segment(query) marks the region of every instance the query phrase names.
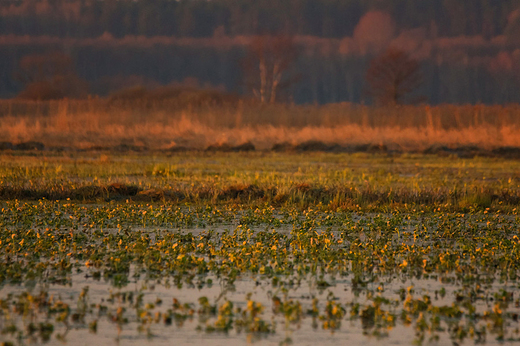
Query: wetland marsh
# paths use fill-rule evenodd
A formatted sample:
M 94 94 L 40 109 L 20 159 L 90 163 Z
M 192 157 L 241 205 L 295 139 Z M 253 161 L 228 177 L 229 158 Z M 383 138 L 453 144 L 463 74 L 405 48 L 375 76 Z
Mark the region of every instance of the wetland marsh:
M 520 161 L 497 158 L 465 158 L 407 154 L 254 153 L 211 153 L 201 152 L 116 154 L 108 152 L 3 152 L 0 161 L 0 340 L 6 345 L 31 344 L 106 345 L 179 344 L 238 345 L 253 343 L 277 345 L 370 344 L 512 344 L 520 341 L 520 214 Z

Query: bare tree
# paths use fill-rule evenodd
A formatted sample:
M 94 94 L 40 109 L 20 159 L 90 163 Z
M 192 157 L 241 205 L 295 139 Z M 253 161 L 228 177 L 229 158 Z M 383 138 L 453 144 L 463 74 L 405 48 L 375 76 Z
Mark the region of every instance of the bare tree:
M 404 102 L 406 96 L 414 92 L 422 83 L 423 78 L 418 61 L 409 57 L 407 53 L 397 49 L 389 48 L 388 50 L 372 60 L 366 74 L 366 81 L 368 85 L 368 94 L 373 97 L 377 105 L 398 105 Z
M 281 91 L 289 86 L 296 81 L 296 77 L 291 74 L 293 66 L 297 59 L 298 55 L 298 50 L 291 36 L 279 36 L 258 36 L 253 39 L 250 45 L 246 56 L 242 62 L 242 67 L 246 88 L 258 99 L 263 103 L 274 103 L 279 100 Z
M 16 77 L 26 88 L 17 96 L 21 98 L 38 100 L 57 99 L 68 97 L 82 97 L 86 96 L 88 88 L 87 83 L 79 77 L 74 69 L 71 57 L 61 52 L 48 52 L 48 53 L 28 55 L 23 57 L 20 61 Z

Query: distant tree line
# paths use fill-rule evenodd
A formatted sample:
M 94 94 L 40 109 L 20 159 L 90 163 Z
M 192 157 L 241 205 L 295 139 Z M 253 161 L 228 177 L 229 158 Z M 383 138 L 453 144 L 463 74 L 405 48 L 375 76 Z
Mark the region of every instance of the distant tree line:
M 383 10 L 395 19 L 398 28 L 405 29 L 434 26 L 439 36 L 481 35 L 486 38 L 504 34 L 514 37 L 520 33 L 520 0 L 328 0 L 2 0 L 0 4 L 0 33 L 20 35 L 47 35 L 63 37 L 96 37 L 106 32 L 118 37 L 129 35 L 195 37 L 209 37 L 219 33 L 232 36 L 283 32 L 294 35 L 308 35 L 324 37 L 337 37 L 352 36 L 359 20 L 368 11 Z
M 432 103 L 508 103 L 520 100 L 520 0 L 211 0 L 0 0 L 0 97 L 54 98 L 65 97 L 85 97 L 90 94 L 105 96 L 123 88 L 134 87 L 153 88 L 164 85 L 223 90 L 257 98 L 263 102 L 288 101 L 298 103 L 356 102 L 361 103 L 405 103 L 422 101 Z M 390 72 L 385 68 L 390 65 L 396 67 Z
M 270 99 L 273 88 L 274 62 L 269 62 L 270 79 L 261 85 L 259 52 L 248 60 L 248 46 L 233 46 L 222 48 L 212 45 L 157 45 L 150 47 L 112 46 L 67 46 L 67 59 L 54 52 L 64 51 L 61 45 L 26 46 L 22 45 L 0 45 L 0 54 L 3 58 L 0 68 L 0 97 L 14 97 L 30 86 L 30 92 L 34 95 L 49 89 L 56 95 L 60 95 L 60 90 L 67 90 L 67 97 L 75 97 L 88 94 L 106 95 L 121 89 L 140 86 L 151 88 L 163 85 L 172 85 L 222 90 L 244 95 L 258 93 L 263 88 L 266 99 Z M 285 75 L 277 79 L 279 93 L 282 101 L 293 101 L 297 103 L 322 103 L 341 102 L 371 103 L 375 99 L 365 92 L 367 85 L 367 71 L 374 57 L 352 55 L 346 56 L 337 53 L 325 55 L 301 53 L 291 64 Z M 425 101 L 433 104 L 446 103 L 501 103 L 520 102 L 519 84 L 517 78 L 507 71 L 492 73 L 483 66 L 437 63 L 427 60 L 420 63 L 420 71 L 423 83 L 406 98 L 411 101 L 422 95 Z M 66 68 L 46 77 L 38 71 L 42 58 L 47 58 L 47 69 L 57 65 Z M 252 75 L 246 74 L 246 70 L 240 68 L 240 62 L 251 63 Z

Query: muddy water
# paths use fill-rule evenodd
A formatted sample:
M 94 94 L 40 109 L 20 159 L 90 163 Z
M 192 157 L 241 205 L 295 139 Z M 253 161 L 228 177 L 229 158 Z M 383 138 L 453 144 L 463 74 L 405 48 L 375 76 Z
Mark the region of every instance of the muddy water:
M 461 286 L 450 284 L 442 284 L 438 279 L 406 280 L 402 281 L 396 278 L 387 283 L 370 283 L 363 291 L 356 291 L 348 277 L 335 281 L 335 285 L 320 290 L 313 281 L 302 281 L 298 287 L 289 287 L 285 293 L 281 285 L 274 287 L 269 283 L 250 277 L 241 277 L 231 287 L 213 277 L 214 284 L 200 289 L 195 288 L 170 286 L 163 279 L 160 284 L 156 281 L 136 280 L 121 288 L 115 288 L 102 280 L 95 280 L 82 274 L 73 275 L 72 288 L 56 285 L 36 286 L 30 291 L 35 294 L 43 289 L 56 298 L 68 303 L 74 311 L 81 289 L 88 286 L 88 304 L 106 305 L 109 312 L 113 312 L 122 305 L 127 308 L 125 314 L 130 322 L 118 326 L 106 316 L 96 317 L 95 311 L 85 322 L 97 317 L 98 323 L 97 333 L 90 332 L 86 324 L 75 324 L 68 329 L 63 324 L 55 323 L 55 335 L 60 334 L 64 337 L 60 339 L 52 338 L 47 344 L 90 345 L 221 345 L 226 346 L 251 344 L 268 345 L 292 344 L 297 345 L 335 345 L 339 344 L 358 345 L 412 345 L 417 338 L 414 328 L 399 323 L 392 329 L 380 329 L 384 336 L 373 336 L 374 329 L 363 329 L 361 320 L 349 320 L 348 303 L 355 302 L 363 304 L 371 304 L 371 300 L 367 299 L 366 292 L 376 292 L 378 287 L 385 287 L 377 294 L 394 301 L 399 301 L 402 288 L 412 289 L 411 296 L 419 298 L 425 295 L 430 295 L 435 306 L 450 306 Z M 208 333 L 197 327 L 205 327 L 205 322 L 200 320 L 196 313 L 181 325 L 174 324 L 167 326 L 162 322 L 150 324 L 146 331 L 140 331 L 136 310 L 132 311 L 131 304 L 125 304 L 119 299 L 109 300 L 110 293 L 133 292 L 136 296 L 140 293 L 144 294 L 143 304 L 154 303 L 159 298 L 163 303 L 152 311 L 166 312 L 171 306 L 174 298 L 183 303 L 191 303 L 195 310 L 199 308 L 198 299 L 203 296 L 207 297 L 212 304 L 229 300 L 237 307 L 246 308 L 246 295 L 251 294 L 251 300 L 262 303 L 266 308 L 261 317 L 266 321 L 275 325 L 275 333 L 255 335 L 246 332 L 238 333 L 233 329 L 228 333 Z M 301 302 L 303 311 L 311 309 L 313 296 L 319 299 L 320 311 L 329 299 L 340 303 L 347 308 L 347 315 L 342 319 L 340 328 L 334 331 L 324 330 L 320 321 L 306 315 L 298 324 L 286 324 L 284 317 L 272 313 L 273 303 L 272 296 Z M 492 298 L 483 296 L 476 304 L 477 312 L 481 313 L 492 308 L 494 303 Z M 497 279 L 494 284 L 487 288 L 490 292 L 502 289 L 512 292 L 518 289 L 517 284 L 500 284 Z M 437 332 L 437 345 L 447 345 L 452 343 L 447 332 Z M 0 296 L 5 297 L 10 293 L 17 294 L 22 287 L 6 285 L 0 291 Z M 503 345 L 489 334 L 486 340 L 487 345 Z M 387 307 L 398 315 L 402 308 L 402 303 L 395 308 Z M 469 338 L 460 344 L 474 344 L 474 341 Z M 510 312 L 520 314 L 520 308 L 511 308 Z M 446 292 L 444 297 L 439 296 L 438 292 L 444 288 Z M 425 345 L 432 335 L 426 333 Z
M 56 321 L 54 316 L 48 319 L 42 314 L 34 321 L 39 322 L 48 321 L 54 324 L 54 333 L 47 344 L 52 345 L 146 345 L 242 345 L 254 343 L 264 345 L 292 344 L 297 345 L 410 345 L 418 342 L 420 336 L 413 324 L 407 325 L 398 319 L 403 307 L 403 299 L 422 299 L 425 295 L 430 297 L 435 307 L 449 307 L 456 303 L 456 297 L 466 295 L 474 287 L 459 281 L 443 282 L 439 276 L 410 280 L 395 276 L 382 276 L 375 282 L 365 283 L 362 288 L 355 285 L 351 274 L 345 277 L 323 278 L 333 286 L 320 288 L 315 279 L 310 277 L 290 286 L 287 278 L 280 277 L 280 283 L 273 285 L 272 280 L 261 276 L 241 276 L 231 285 L 211 275 L 202 277 L 205 282 L 209 279 L 213 281 L 212 285 L 204 285 L 202 289 L 185 284 L 179 288 L 166 278 L 159 280 L 132 279 L 136 268 L 131 267 L 128 284 L 120 288 L 115 287 L 108 281 L 93 279 L 93 269 L 83 268 L 84 272 L 71 275 L 72 286 L 37 284 L 33 286 L 28 282 L 21 286 L 7 285 L 0 288 L 0 300 L 11 294 L 15 296 L 26 290 L 35 295 L 42 290 L 71 306 L 71 314 L 78 310 L 78 300 L 82 290 L 88 286 L 87 304 L 90 308 L 83 322 L 66 324 Z M 274 328 L 274 333 L 240 333 L 234 328 L 227 333 L 205 331 L 206 324 L 214 324 L 216 316 L 204 321 L 197 312 L 200 306 L 198 301 L 200 297 L 207 297 L 210 304 L 219 306 L 226 300 L 232 302 L 235 308 L 246 309 L 249 293 L 250 299 L 263 305 L 266 309 L 259 317 Z M 143 305 L 156 304 L 149 314 L 165 313 L 172 308 L 173 299 L 190 304 L 195 313 L 181 324 L 176 321 L 167 326 L 161 319 L 143 325 L 133 304 L 116 297 L 112 301 L 109 296 L 132 291 L 134 297 L 143 294 Z M 369 295 L 385 297 L 396 304 L 383 307 L 397 316 L 396 325 L 391 329 L 364 326 L 360 319 L 350 319 L 351 304 L 373 305 L 373 298 Z M 481 314 L 492 310 L 496 302 L 493 294 L 502 290 L 513 293 L 513 299 L 518 300 L 519 286 L 517 282 L 501 282 L 499 278 L 493 278 L 492 283 L 484 287 L 474 303 L 476 313 Z M 339 303 L 347 310 L 339 328 L 333 331 L 324 329 L 322 321 L 304 313 L 311 309 L 314 298 L 318 299 L 320 315 L 329 300 Z M 300 302 L 304 315 L 299 323 L 287 323 L 282 315 L 273 313 L 275 295 L 283 301 L 291 300 Z M 477 337 L 467 337 L 464 341 L 451 339 L 449 330 L 443 324 L 443 330 L 425 332 L 423 344 L 428 344 L 429 338 L 437 338 L 435 343 L 439 345 L 460 344 L 475 344 Z M 508 337 L 519 339 L 518 322 L 507 320 Z M 217 234 L 234 230 L 238 224 L 234 222 L 209 228 Z M 494 334 L 488 333 L 485 338 L 487 346 L 514 342 L 507 339 L 500 341 Z M 119 308 L 125 308 L 124 317 L 128 319 L 128 323 L 115 323 L 111 318 Z M 399 226 L 403 232 L 412 232 L 418 221 L 413 219 Z M 200 227 L 182 229 L 182 233 L 201 234 L 209 229 Z M 17 325 L 25 329 L 32 320 L 26 317 L 18 317 Z M 276 228 L 276 232 L 289 234 L 293 226 L 285 225 Z M 520 308 L 511 303 L 507 313 L 520 315 Z M 492 323 L 481 319 L 475 322 L 474 330 Z M 260 225 L 251 227 L 254 231 L 271 230 L 271 226 Z M 89 331 L 89 323 L 98 320 L 96 333 Z M 21 344 L 41 343 L 40 339 L 23 339 Z M 17 339 L 6 334 L 0 334 L 0 341 Z M 6 316 L 0 316 L 0 329 L 6 326 Z M 153 235 L 156 229 L 138 227 Z M 164 232 L 179 232 L 179 230 L 159 228 Z M 354 217 L 356 222 L 373 216 Z M 99 305 L 106 307 L 106 312 L 99 313 Z M 471 323 L 466 316 L 459 323 Z M 105 232 L 117 232 L 117 229 L 104 229 Z

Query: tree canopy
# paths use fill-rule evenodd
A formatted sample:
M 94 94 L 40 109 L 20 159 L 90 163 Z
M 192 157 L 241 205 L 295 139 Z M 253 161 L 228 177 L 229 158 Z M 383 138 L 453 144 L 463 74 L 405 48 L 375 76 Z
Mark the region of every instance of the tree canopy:
M 106 32 L 118 37 L 127 35 L 205 37 L 212 36 L 216 30 L 222 30 L 228 35 L 240 35 L 263 34 L 284 32 L 296 35 L 310 35 L 324 37 L 337 37 L 352 36 L 359 20 L 369 11 L 384 11 L 394 18 L 399 29 L 407 29 L 428 26 L 434 23 L 440 36 L 481 35 L 488 37 L 504 34 L 511 23 L 511 14 L 520 7 L 520 0 L 431 0 L 425 1 L 409 0 L 210 0 L 11 0 L 0 2 L 0 32 L 7 34 L 30 35 L 49 35 L 65 37 L 96 37 Z

